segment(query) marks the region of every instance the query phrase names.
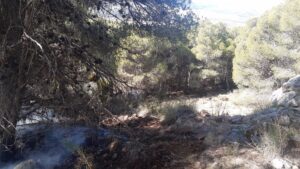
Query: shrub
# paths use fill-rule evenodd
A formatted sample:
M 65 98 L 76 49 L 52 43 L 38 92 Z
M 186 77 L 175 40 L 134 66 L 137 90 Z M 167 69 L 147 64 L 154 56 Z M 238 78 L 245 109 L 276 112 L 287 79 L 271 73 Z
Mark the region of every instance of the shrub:
M 133 31 L 132 34 L 121 41 L 123 46 L 116 53 L 118 60 L 118 75 L 127 81 L 132 85 L 148 91 L 156 92 L 160 93 L 164 91 L 168 92 L 169 91 L 183 90 L 188 87 L 187 80 L 191 65 L 195 63 L 195 56 L 182 42 L 175 42 L 173 43 L 167 39 L 157 37 L 150 35 L 140 35 Z
M 235 52 L 235 56 L 233 60 L 233 81 L 240 87 L 247 87 L 260 89 L 263 88 L 275 88 L 281 86 L 283 82 L 297 74 L 300 73 L 299 66 L 300 59 L 299 46 L 300 30 L 299 26 L 300 14 L 299 7 L 300 9 L 300 2 L 297 0 L 289 0 L 284 4 L 277 7 L 266 13 L 260 18 L 249 21 L 246 27 L 240 29 L 239 35 L 236 39 L 237 46 Z
M 195 84 L 193 80 L 200 81 L 199 85 L 210 90 L 217 88 L 229 89 L 233 87 L 232 76 L 232 61 L 235 45 L 233 40 L 234 36 L 232 32 L 223 24 L 214 24 L 206 20 L 202 22 L 201 21 L 200 25 L 194 33 L 195 34 L 191 41 L 192 50 L 196 57 L 199 62 L 204 63 L 202 68 L 197 67 L 192 71 L 191 78 L 191 84 L 194 88 Z
M 280 125 L 275 122 L 276 123 L 269 123 L 265 125 L 260 130 L 261 135 L 258 141 L 257 140 L 252 142 L 255 148 L 261 153 L 262 153 L 266 160 L 270 161 L 277 157 L 281 157 L 285 154 L 285 150 L 288 145 L 289 138 L 297 134 L 296 130 L 292 128 L 284 127 Z

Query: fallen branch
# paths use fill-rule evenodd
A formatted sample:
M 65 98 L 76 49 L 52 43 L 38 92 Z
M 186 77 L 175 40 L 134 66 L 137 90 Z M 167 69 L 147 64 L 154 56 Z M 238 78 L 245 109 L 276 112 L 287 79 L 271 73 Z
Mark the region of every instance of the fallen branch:
M 45 53 L 44 52 L 42 45 L 37 41 L 30 36 L 24 31 L 23 33 L 25 37 L 37 45 L 41 51 L 41 52 Z

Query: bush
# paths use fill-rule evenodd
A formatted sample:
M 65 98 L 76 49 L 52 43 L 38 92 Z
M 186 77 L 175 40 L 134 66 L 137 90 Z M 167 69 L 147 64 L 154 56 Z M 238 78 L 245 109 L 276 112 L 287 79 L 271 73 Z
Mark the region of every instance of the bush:
M 152 92 L 157 93 L 172 91 L 185 90 L 188 86 L 187 78 L 191 65 L 195 63 L 195 56 L 185 45 L 180 42 L 171 43 L 168 39 L 160 38 L 150 35 L 140 35 L 132 31 L 132 34 L 122 40 L 122 47 L 117 51 L 118 65 L 118 75 L 125 80 L 129 82 L 130 85 Z
M 201 21 L 200 25 L 194 33 L 191 44 L 193 53 L 196 55 L 197 60 L 203 64 L 202 67 L 195 67 L 191 74 L 191 86 L 196 87 L 195 81 L 201 82 L 197 85 L 205 89 L 209 90 L 218 89 L 228 89 L 233 88 L 232 75 L 232 60 L 235 46 L 233 40 L 234 36 L 232 32 L 228 30 L 226 26 L 222 24 L 214 24 L 206 20 L 202 22 Z
M 274 159 L 275 158 L 282 157 L 285 153 L 286 147 L 287 149 L 289 139 L 293 136 L 297 134 L 296 130 L 292 128 L 284 127 L 280 125 L 275 122 L 276 123 L 269 123 L 262 127 L 260 133 L 261 133 L 260 138 L 258 141 L 253 141 L 253 144 L 256 149 L 261 153 L 262 153 L 266 160 L 270 161 Z
M 300 73 L 299 67 L 300 61 L 299 43 L 300 33 L 299 35 L 300 27 L 299 19 L 300 21 L 300 2 L 297 0 L 289 0 L 284 4 L 277 7 L 266 13 L 260 18 L 249 21 L 246 27 L 239 30 L 239 35 L 236 39 L 237 46 L 235 52 L 235 56 L 233 60 L 233 81 L 240 87 L 247 87 L 260 89 L 263 88 L 276 88 L 282 85 L 283 82 Z

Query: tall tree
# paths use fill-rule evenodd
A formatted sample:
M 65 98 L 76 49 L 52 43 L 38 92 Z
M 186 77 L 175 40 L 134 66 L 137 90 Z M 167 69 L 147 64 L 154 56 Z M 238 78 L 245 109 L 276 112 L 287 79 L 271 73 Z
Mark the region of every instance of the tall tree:
M 0 76 L 1 80 L 0 85 L 0 108 L 0 136 L 2 147 L 1 145 L 2 150 L 4 148 L 8 149 L 14 141 L 15 125 L 18 119 L 18 113 L 20 109 L 20 99 L 22 92 L 23 88 L 24 72 L 21 70 L 24 69 L 25 63 L 24 58 L 20 56 L 22 52 L 22 44 L 20 43 L 23 32 L 21 17 L 18 10 L 15 9 L 20 9 L 20 3 L 17 1 L 1 1 L 0 4 L 1 8 L 0 9 L 1 13 L 0 20 L 1 25 L 0 28 L 1 38 L 0 55 L 1 69 Z
M 190 70 L 190 66 L 197 63 L 194 55 L 184 42 L 184 38 L 175 42 L 168 39 L 155 36 L 140 36 L 136 33 L 133 32 L 131 36 L 129 36 L 122 40 L 122 46 L 126 48 L 118 50 L 116 54 L 119 58 L 120 63 L 118 67 L 118 72 L 121 77 L 126 80 L 134 86 L 147 92 L 154 94 L 161 94 L 188 89 L 188 73 Z M 178 36 L 174 31 L 173 36 Z
M 246 27 L 242 28 L 239 35 L 236 40 L 237 46 L 233 63 L 233 77 L 235 82 L 241 87 L 268 88 L 277 87 L 290 78 L 300 73 L 299 64 L 300 54 L 299 50 L 300 38 L 300 22 L 299 24 L 300 16 L 300 0 L 288 0 L 281 5 L 267 12 L 262 16 L 249 22 Z
M 202 62 L 204 66 L 198 72 L 196 67 L 192 74 L 195 79 L 201 79 L 203 85 L 207 84 L 203 88 L 214 86 L 223 86 L 220 88 L 227 89 L 232 89 L 233 85 L 231 74 L 232 74 L 232 58 L 233 60 L 235 46 L 234 41 L 234 35 L 232 31 L 228 29 L 225 25 L 221 23 L 215 24 L 207 20 L 205 20 L 200 23 L 200 25 L 192 35 L 193 35 L 191 42 L 192 50 L 195 54 L 197 59 Z
M 59 112 L 71 112 L 76 115 L 83 113 L 100 111 L 101 105 L 101 95 L 115 90 L 119 81 L 110 70 L 112 60 L 111 51 L 119 45 L 117 32 L 120 32 L 120 27 L 107 23 L 107 21 L 147 30 L 149 32 L 157 34 L 165 34 L 162 28 L 167 27 L 183 34 L 193 23 L 192 13 L 186 12 L 189 2 L 185 0 L 107 0 L 26 0 L 0 0 L 0 81 L 0 150 L 0 154 L 12 149 L 15 138 L 15 128 L 17 121 L 21 118 L 20 107 L 29 103 L 33 100 L 41 105 L 50 106 L 59 109 Z M 94 88 L 90 85 L 85 86 L 84 81 L 88 80 L 99 80 L 101 90 L 96 97 L 89 97 L 89 92 L 83 92 L 87 88 Z

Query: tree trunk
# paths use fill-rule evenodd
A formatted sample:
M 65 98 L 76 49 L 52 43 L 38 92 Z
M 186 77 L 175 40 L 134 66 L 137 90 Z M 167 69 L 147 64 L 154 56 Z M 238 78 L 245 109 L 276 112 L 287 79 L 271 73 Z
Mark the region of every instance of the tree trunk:
M 0 47 L 0 160 L 5 160 L 10 157 L 7 155 L 14 149 L 15 135 L 16 131 L 15 128 L 19 117 L 20 105 L 20 99 L 22 87 L 21 80 L 23 78 L 21 74 L 21 68 L 20 61 L 22 57 L 22 49 L 21 38 L 23 33 L 23 29 L 21 23 L 20 4 L 20 0 L 0 0 L 0 42 L 1 42 Z
M 9 152 L 14 150 L 15 134 L 15 130 L 16 124 L 18 120 L 19 115 L 20 103 L 17 88 L 15 88 L 17 83 L 16 84 L 15 77 L 11 78 L 7 78 L 7 80 L 1 82 L 0 87 L 0 116 L 1 114 L 0 121 L 1 126 L 0 129 L 0 136 L 1 140 L 0 141 L 1 155 L 3 156 Z M 5 158 L 0 156 L 2 160 Z M 6 153 L 3 152 L 8 152 Z

